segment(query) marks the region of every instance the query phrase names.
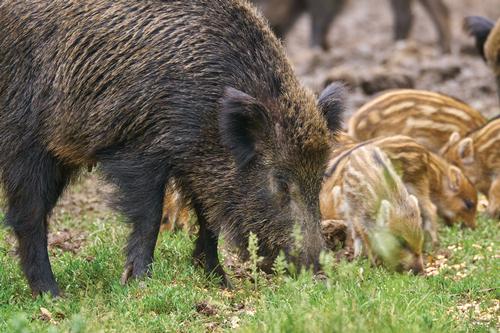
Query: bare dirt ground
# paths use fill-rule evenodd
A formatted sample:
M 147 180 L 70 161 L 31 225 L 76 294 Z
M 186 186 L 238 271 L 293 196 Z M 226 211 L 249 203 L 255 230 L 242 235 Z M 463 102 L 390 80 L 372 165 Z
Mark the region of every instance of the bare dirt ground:
M 446 0 L 452 14 L 453 39 L 452 54 L 442 55 L 436 44 L 437 35 L 429 18 L 418 3 L 414 4 L 415 21 L 410 40 L 396 43 L 392 40 L 392 15 L 388 0 L 356 0 L 350 2 L 330 28 L 329 41 L 333 48 L 327 53 L 309 48 L 309 17 L 304 15 L 289 34 L 285 42 L 287 51 L 299 77 L 305 85 L 318 92 L 330 81 L 336 79 L 343 79 L 349 86 L 347 117 L 361 105 L 373 97 L 363 91 L 363 82 L 370 82 L 381 73 L 397 82 L 409 83 L 415 88 L 442 92 L 459 98 L 481 111 L 488 118 L 500 113 L 500 109 L 493 75 L 476 52 L 471 38 L 462 31 L 462 18 L 467 15 L 482 15 L 495 19 L 500 17 L 500 0 Z M 98 170 L 91 173 L 84 172 L 77 183 L 70 188 L 56 209 L 54 216 L 56 220 L 65 214 L 76 215 L 94 213 L 99 214 L 109 212 L 105 204 L 105 193 L 111 189 L 99 181 Z
M 297 72 L 303 83 L 318 92 L 332 79 L 344 79 L 352 88 L 349 96 L 351 112 L 373 97 L 364 93 L 362 87 L 363 82 L 372 81 L 375 76 L 382 73 L 404 84 L 410 83 L 415 88 L 435 91 L 448 94 L 467 102 L 487 116 L 491 117 L 500 113 L 499 103 L 493 76 L 475 50 L 473 40 L 462 31 L 462 19 L 468 15 L 482 15 L 495 20 L 500 16 L 500 0 L 445 0 L 451 11 L 453 41 L 452 54 L 442 55 L 437 45 L 437 34 L 427 14 L 416 1 L 413 5 L 415 18 L 410 40 L 396 43 L 392 40 L 392 14 L 388 0 L 356 0 L 350 2 L 331 27 L 329 35 L 329 42 L 332 47 L 328 54 L 308 49 L 309 27 L 309 19 L 306 15 L 299 21 L 286 40 L 287 50 Z

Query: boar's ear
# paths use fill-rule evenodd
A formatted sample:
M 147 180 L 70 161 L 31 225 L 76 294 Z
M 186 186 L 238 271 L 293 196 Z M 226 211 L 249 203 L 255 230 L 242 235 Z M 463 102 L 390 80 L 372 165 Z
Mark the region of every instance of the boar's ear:
M 464 30 L 471 36 L 475 38 L 476 46 L 477 50 L 483 58 L 485 60 L 484 44 L 488 38 L 490 32 L 494 26 L 494 22 L 484 17 L 478 16 L 469 16 L 464 19 L 463 26 Z
M 381 227 L 385 226 L 389 223 L 391 207 L 390 202 L 384 199 L 381 202 L 379 210 L 377 217 L 377 225 Z
M 270 125 L 269 115 L 264 105 L 252 97 L 240 91 L 233 88 L 226 88 L 224 95 L 221 101 L 221 111 L 218 118 L 219 128 L 219 132 L 222 142 L 232 153 L 239 167 L 241 168 L 248 164 L 256 155 L 256 147 L 259 141 L 265 137 Z
M 473 142 L 472 138 L 465 138 L 458 143 L 457 150 L 459 157 L 461 160 L 463 164 L 470 164 L 474 162 L 474 151 Z
M 449 188 L 454 192 L 458 192 L 462 183 L 463 175 L 461 171 L 458 167 L 451 165 L 448 170 L 448 176 Z
M 325 118 L 329 129 L 335 132 L 341 129 L 342 121 L 342 117 L 344 110 L 345 90 L 343 85 L 338 82 L 334 82 L 329 85 L 323 90 L 318 99 L 318 107 L 320 111 Z

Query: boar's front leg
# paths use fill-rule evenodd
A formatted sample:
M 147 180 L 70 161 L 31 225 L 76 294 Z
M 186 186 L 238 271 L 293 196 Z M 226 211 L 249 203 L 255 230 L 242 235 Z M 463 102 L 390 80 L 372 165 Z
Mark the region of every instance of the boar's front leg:
M 133 226 L 126 249 L 127 259 L 121 281 L 123 285 L 132 278 L 137 278 L 150 274 L 150 267 L 153 261 L 155 248 L 161 222 L 163 202 L 168 175 L 168 170 L 165 163 L 154 158 L 150 159 L 138 152 L 138 156 L 129 152 L 122 157 L 117 154 L 101 156 L 100 160 L 104 174 L 117 186 L 118 192 L 115 201 L 116 208 L 122 212 Z
M 7 198 L 8 210 L 6 216 L 6 224 L 12 227 L 18 241 L 18 250 L 22 269 L 29 283 L 33 296 L 37 296 L 41 293 L 49 292 L 54 296 L 59 296 L 59 290 L 52 271 L 47 250 L 47 240 L 48 216 L 55 205 L 60 195 L 72 176 L 74 170 L 64 165 L 58 161 L 41 147 L 30 146 L 30 148 L 20 149 L 10 161 L 9 165 L 4 168 L 2 176 L 2 183 Z
M 194 204 L 194 208 L 196 213 L 199 226 L 199 232 L 193 253 L 193 258 L 196 264 L 204 265 L 205 270 L 207 274 L 220 278 L 221 283 L 224 287 L 231 288 L 232 286 L 223 269 L 219 261 L 218 254 L 218 235 L 207 227 L 208 225 L 204 215 L 202 207 L 198 204 Z

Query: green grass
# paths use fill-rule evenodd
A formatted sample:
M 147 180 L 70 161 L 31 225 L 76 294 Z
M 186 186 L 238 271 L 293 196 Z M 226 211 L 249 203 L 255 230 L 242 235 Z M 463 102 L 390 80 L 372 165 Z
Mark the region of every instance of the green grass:
M 339 263 L 327 272 L 328 278 L 319 281 L 306 272 L 294 278 L 283 276 L 259 276 L 257 284 L 250 279 L 233 279 L 236 289 L 230 292 L 220 289 L 217 284 L 206 277 L 201 269 L 193 267 L 190 261 L 193 239 L 185 233 L 162 233 L 158 243 L 152 279 L 134 282 L 125 287 L 118 284 L 123 262 L 122 248 L 126 240 L 127 228 L 115 215 L 105 219 L 86 217 L 77 221 L 68 217 L 60 219 L 53 226 L 54 231 L 67 227 L 86 232 L 86 240 L 82 248 L 75 254 L 57 249 L 50 251 L 53 267 L 64 296 L 55 300 L 46 297 L 33 299 L 12 252 L 15 248 L 7 240 L 8 230 L 0 227 L 0 332 L 152 332 L 226 330 L 238 329 L 247 332 L 497 332 L 499 311 L 492 311 L 500 296 L 499 234 L 498 221 L 481 218 L 476 231 L 443 228 L 441 235 L 441 246 L 448 254 L 448 268 L 443 268 L 437 276 L 419 277 L 388 272 L 382 268 L 371 268 L 366 260 Z M 477 308 L 460 312 L 459 308 L 477 302 Z M 51 319 L 41 317 L 41 308 L 48 309 Z M 458 279 L 457 271 L 467 275 Z M 466 268 L 452 267 L 464 263 Z M 490 318 L 484 316 L 489 310 Z

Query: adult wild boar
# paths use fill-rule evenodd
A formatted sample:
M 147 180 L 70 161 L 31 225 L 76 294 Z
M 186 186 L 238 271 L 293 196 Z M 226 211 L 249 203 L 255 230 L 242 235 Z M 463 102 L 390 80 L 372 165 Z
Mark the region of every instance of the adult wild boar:
M 47 251 L 47 218 L 64 188 L 81 167 L 99 162 L 106 178 L 117 186 L 116 205 L 134 226 L 126 249 L 127 255 L 123 281 L 147 274 L 151 265 L 161 219 L 165 185 L 172 178 L 192 204 L 199 222 L 199 233 L 194 252 L 195 259 L 203 261 L 206 271 L 221 277 L 223 284 L 227 282 L 217 254 L 218 233 L 223 229 L 237 244 L 244 244 L 250 232 L 257 234 L 262 255 L 272 257 L 282 250 L 300 265 L 317 267 L 318 255 L 325 245 L 320 232 L 318 199 L 323 171 L 328 157 L 329 141 L 340 123 L 335 88 L 328 88 L 318 100 L 298 83 L 280 44 L 254 9 L 243 0 L 114 1 L 110 0 L 5 0 L 0 3 L 0 173 L 8 208 L 5 222 L 13 229 L 18 241 L 21 265 L 34 295 L 47 291 L 58 296 L 59 290 L 52 272 Z M 294 225 L 304 233 L 300 251 L 292 251 Z

